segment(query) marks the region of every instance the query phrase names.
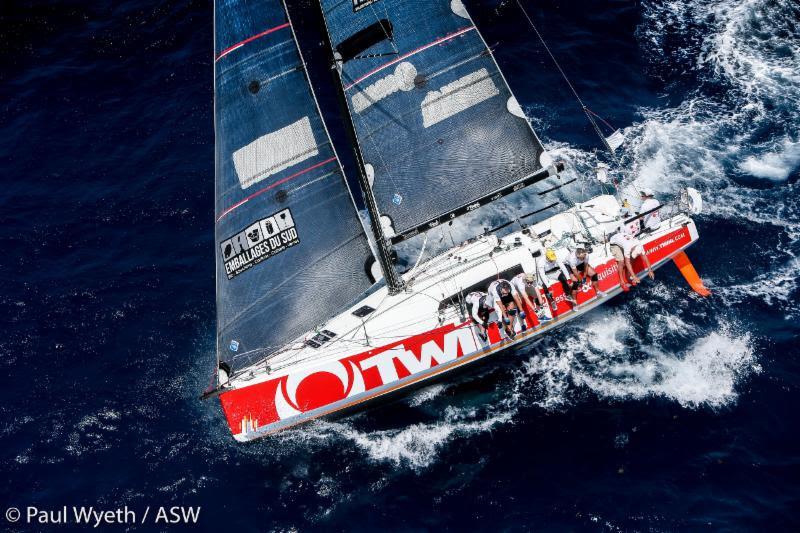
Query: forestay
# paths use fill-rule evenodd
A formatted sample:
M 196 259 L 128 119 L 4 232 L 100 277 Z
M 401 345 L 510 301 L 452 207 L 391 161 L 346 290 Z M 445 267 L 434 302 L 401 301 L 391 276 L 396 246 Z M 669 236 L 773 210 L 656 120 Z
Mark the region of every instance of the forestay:
M 400 234 L 451 211 L 540 171 L 542 147 L 511 92 L 491 54 L 460 0 L 321 0 L 321 4 L 353 122 L 375 196 L 389 235 Z
M 264 358 L 343 309 L 371 286 L 364 266 L 372 259 L 368 241 L 315 101 L 284 5 L 278 0 L 217 0 L 215 9 L 216 232 L 218 333 L 217 348 L 220 358 L 235 370 Z

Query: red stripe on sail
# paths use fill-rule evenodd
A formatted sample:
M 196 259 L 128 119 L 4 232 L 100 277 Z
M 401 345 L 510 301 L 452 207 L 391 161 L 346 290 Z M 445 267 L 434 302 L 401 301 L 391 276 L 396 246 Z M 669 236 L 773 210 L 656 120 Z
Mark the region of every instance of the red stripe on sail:
M 223 57 L 237 49 L 242 47 L 247 44 L 255 40 L 274 32 L 279 30 L 290 26 L 290 22 L 286 22 L 286 23 L 264 31 L 248 38 L 223 50 L 216 58 L 215 61 L 219 61 Z
M 217 222 L 236 209 L 250 200 L 279 185 L 291 180 L 319 167 L 336 160 L 335 156 L 311 166 L 284 178 L 271 184 L 270 185 L 255 192 L 223 211 L 218 218 Z

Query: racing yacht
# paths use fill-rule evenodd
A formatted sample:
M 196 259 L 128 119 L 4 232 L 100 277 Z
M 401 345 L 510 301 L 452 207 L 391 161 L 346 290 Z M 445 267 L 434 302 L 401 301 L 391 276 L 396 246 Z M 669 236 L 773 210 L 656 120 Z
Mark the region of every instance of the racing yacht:
M 598 306 L 623 290 L 610 243 L 612 236 L 656 211 L 661 221 L 638 236 L 643 252 L 631 265 L 636 273 L 674 261 L 695 292 L 709 294 L 683 251 L 699 239 L 692 216 L 701 209 L 699 193 L 687 189 L 677 200 L 635 215 L 612 194 L 602 194 L 575 204 L 564 195 L 564 166 L 546 152 L 461 0 L 323 0 L 319 2 L 334 79 L 357 165 L 357 184 L 347 181 L 320 112 L 286 6 L 279 0 L 217 0 L 215 7 L 216 250 L 218 327 L 216 384 L 203 397 L 218 397 L 234 439 L 246 442 L 323 416 L 344 413 L 423 385 L 443 375 L 545 335 Z M 548 310 L 543 315 L 526 308 L 507 330 L 491 325 L 485 336 L 471 318 L 465 297 L 499 279 L 510 279 L 520 273 L 532 274 L 549 288 Z M 506 206 L 509 221 L 428 257 L 423 256 L 429 235 L 512 195 L 524 195 L 527 213 Z M 562 256 L 579 247 L 587 250 L 601 294 L 584 282 L 571 303 L 559 281 L 542 269 L 544 249 Z M 401 273 L 396 248 L 422 241 L 421 252 L 413 267 Z M 368 224 L 362 224 L 355 197 L 366 205 Z M 603 142 L 612 149 L 620 135 L 617 131 Z

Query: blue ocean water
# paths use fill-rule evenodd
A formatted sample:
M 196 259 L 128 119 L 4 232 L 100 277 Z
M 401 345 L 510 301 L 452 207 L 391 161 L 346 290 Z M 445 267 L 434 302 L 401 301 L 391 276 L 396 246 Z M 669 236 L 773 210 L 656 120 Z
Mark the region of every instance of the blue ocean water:
M 470 374 L 427 388 L 400 402 L 335 422 L 321 422 L 248 445 L 233 442 L 217 403 L 197 400 L 212 378 L 214 355 L 212 3 L 138 0 L 113 3 L 5 1 L 0 9 L 0 130 L 3 192 L 0 196 L 0 300 L 2 385 L 0 455 L 4 479 L 0 502 L 5 507 L 93 505 L 105 509 L 167 505 L 202 506 L 199 524 L 205 529 L 372 529 L 697 530 L 798 530 L 800 502 L 798 295 L 800 129 L 800 6 L 769 0 L 527 1 L 527 8 L 589 107 L 627 133 L 621 159 L 633 182 L 667 196 L 688 184 L 703 191 L 707 207 L 698 220 L 701 242 L 689 253 L 715 295 L 705 301 L 691 294 L 672 266 L 659 270 L 657 279 L 560 331 L 542 346 L 512 352 Z M 513 1 L 467 3 L 542 139 L 577 174 L 587 174 L 596 159 L 593 133 Z M 344 158 L 349 156 L 320 42 L 315 4 L 305 1 L 289 3 L 330 128 Z

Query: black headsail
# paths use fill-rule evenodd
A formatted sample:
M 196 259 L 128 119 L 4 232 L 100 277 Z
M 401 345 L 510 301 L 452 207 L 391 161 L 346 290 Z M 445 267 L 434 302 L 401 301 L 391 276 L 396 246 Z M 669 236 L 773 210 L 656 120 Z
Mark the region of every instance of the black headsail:
M 288 16 L 281 0 L 217 0 L 215 4 L 215 102 L 216 166 L 217 348 L 220 359 L 234 371 L 268 356 L 337 313 L 372 285 L 365 269 L 373 260 L 369 244 L 312 92 Z
M 321 0 L 322 10 L 360 150 L 385 231 L 393 244 L 547 177 L 550 161 L 508 86 L 491 53 L 460 0 Z

